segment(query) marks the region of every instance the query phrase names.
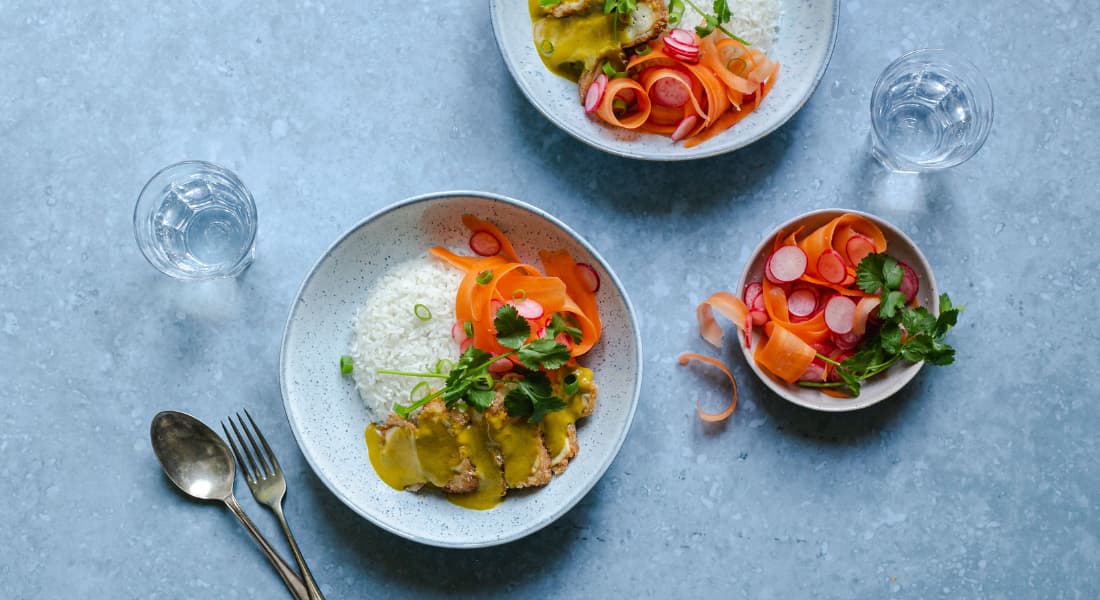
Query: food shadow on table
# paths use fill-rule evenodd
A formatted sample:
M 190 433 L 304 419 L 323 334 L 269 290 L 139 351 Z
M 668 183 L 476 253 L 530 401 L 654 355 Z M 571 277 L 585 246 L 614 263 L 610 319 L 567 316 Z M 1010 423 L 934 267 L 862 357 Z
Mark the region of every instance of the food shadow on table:
M 797 114 L 771 134 L 739 150 L 723 155 L 686 161 L 662 162 L 619 157 L 589 146 L 560 129 L 537 112 L 517 88 L 512 86 L 509 107 L 512 113 L 513 133 L 521 144 L 528 146 L 527 155 L 545 157 L 544 171 L 559 174 L 560 185 L 571 188 L 575 195 L 596 203 L 605 203 L 617 210 L 645 214 L 670 213 L 685 205 L 697 212 L 737 199 L 746 199 L 761 189 L 761 182 L 766 181 L 781 164 L 792 142 L 791 131 L 797 129 L 802 113 Z
M 315 521 L 318 539 L 332 540 L 344 552 L 355 555 L 357 559 L 348 562 L 359 566 L 366 580 L 372 581 L 380 597 L 384 597 L 386 588 L 392 587 L 426 594 L 437 593 L 462 596 L 520 590 L 530 580 L 537 580 L 543 572 L 554 572 L 554 565 L 569 555 L 573 542 L 587 540 L 583 524 L 590 521 L 591 500 L 598 492 L 599 485 L 567 513 L 546 527 L 528 536 L 502 545 L 472 549 L 453 549 L 420 544 L 392 534 L 370 523 L 341 503 L 311 471 L 307 471 L 307 493 L 314 494 L 313 502 L 326 517 Z

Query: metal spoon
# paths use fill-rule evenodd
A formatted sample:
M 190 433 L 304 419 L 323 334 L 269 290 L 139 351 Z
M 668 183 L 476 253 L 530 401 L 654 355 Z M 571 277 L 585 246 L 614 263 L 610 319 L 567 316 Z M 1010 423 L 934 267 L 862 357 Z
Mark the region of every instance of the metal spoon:
M 199 420 L 187 414 L 174 411 L 163 411 L 154 416 L 150 430 L 153 449 L 165 473 L 171 481 L 185 493 L 195 498 L 205 500 L 219 500 L 225 503 L 261 548 L 296 600 L 308 600 L 308 594 L 302 581 L 286 562 L 278 555 L 243 511 L 234 497 L 235 465 L 228 447 L 216 433 Z

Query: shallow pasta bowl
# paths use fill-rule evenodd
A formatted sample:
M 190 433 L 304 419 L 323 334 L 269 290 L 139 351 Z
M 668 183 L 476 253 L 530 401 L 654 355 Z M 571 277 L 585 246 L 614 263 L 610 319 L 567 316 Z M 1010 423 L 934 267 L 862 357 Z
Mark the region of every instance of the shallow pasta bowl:
M 283 336 L 280 360 L 280 381 L 286 414 L 301 450 L 318 477 L 345 505 L 385 530 L 417 542 L 444 547 L 469 548 L 494 545 L 514 540 L 545 527 L 573 507 L 598 481 L 618 453 L 630 427 L 638 401 L 642 371 L 641 343 L 633 309 L 619 280 L 598 253 L 573 230 L 544 211 L 512 199 L 479 192 L 449 192 L 416 197 L 385 208 L 352 227 L 323 254 L 304 281 L 294 301 Z M 598 297 L 604 332 L 600 341 L 580 362 L 593 369 L 599 394 L 595 413 L 578 424 L 579 453 L 566 470 L 543 489 L 508 495 L 496 508 L 482 512 L 454 506 L 439 494 L 400 492 L 385 485 L 373 471 L 363 433 L 370 417 L 349 377 L 340 374 L 339 358 L 348 351 L 356 311 L 375 282 L 399 264 L 424 254 L 434 244 L 462 251 L 470 236 L 460 220 L 465 213 L 495 222 L 510 237 L 521 257 L 535 257 L 538 249 L 564 249 L 594 267 L 602 282 Z
M 916 298 L 920 305 L 937 315 L 939 306 L 939 292 L 931 267 L 917 245 L 903 232 L 891 224 L 873 215 L 854 210 L 826 209 L 805 213 L 782 224 L 763 239 L 754 250 L 737 284 L 737 293 L 741 294 L 749 282 L 762 280 L 766 261 L 778 232 L 788 233 L 800 227 L 807 234 L 843 214 L 854 214 L 862 216 L 879 227 L 884 235 L 887 243 L 886 253 L 913 269 L 920 281 Z M 759 366 L 753 358 L 753 351 L 764 341 L 760 327 L 754 327 L 751 349 L 739 342 L 743 355 L 750 368 L 765 385 L 782 398 L 800 406 L 821 411 L 834 412 L 852 411 L 868 407 L 889 398 L 909 382 L 920 371 L 924 363 L 897 362 L 882 374 L 863 381 L 859 397 L 850 398 L 834 398 L 817 390 L 788 383 Z
M 742 148 L 768 135 L 793 117 L 809 99 L 823 76 L 835 44 L 839 14 L 839 0 L 778 0 L 782 14 L 776 41 L 768 55 L 782 64 L 781 72 L 773 88 L 759 109 L 729 130 L 694 148 L 686 148 L 663 136 L 634 132 L 605 125 L 586 115 L 580 103 L 576 84 L 552 73 L 544 66 L 533 41 L 528 0 L 489 0 L 494 33 L 504 61 L 518 86 L 534 107 L 553 123 L 582 142 L 600 150 L 624 157 L 656 161 L 688 160 L 719 155 Z M 736 2 L 730 2 L 731 9 L 737 10 Z

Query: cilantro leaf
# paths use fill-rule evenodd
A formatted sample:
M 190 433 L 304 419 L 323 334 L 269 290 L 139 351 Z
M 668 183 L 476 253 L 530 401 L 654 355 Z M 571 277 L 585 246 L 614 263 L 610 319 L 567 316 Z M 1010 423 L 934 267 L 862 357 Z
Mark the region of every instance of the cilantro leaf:
M 940 314 L 936 321 L 934 328 L 934 334 L 935 339 L 940 340 L 944 337 L 948 330 L 956 325 L 958 316 L 963 310 L 965 306 L 954 306 L 946 293 L 940 295 Z
M 527 320 L 520 315 L 514 306 L 505 304 L 499 308 L 493 322 L 498 342 L 503 346 L 513 349 L 517 349 L 521 347 L 530 335 L 530 326 Z
M 878 312 L 879 317 L 885 319 L 893 319 L 897 314 L 899 309 L 905 308 L 905 295 L 897 290 L 887 292 L 882 296 Z
M 530 424 L 541 422 L 546 413 L 560 410 L 566 407 L 566 403 L 553 395 L 551 383 L 544 373 L 536 371 L 530 374 L 524 379 L 517 382 L 515 386 L 509 391 L 504 400 L 505 407 L 510 415 L 514 417 L 527 417 Z
M 900 322 L 907 332 L 911 334 L 927 333 L 931 335 L 938 320 L 933 316 L 923 307 L 903 309 L 900 315 Z
M 552 318 L 544 336 L 545 338 L 554 339 L 559 335 L 563 333 L 569 336 L 573 343 L 580 343 L 582 336 L 582 331 L 578 328 L 570 324 L 566 319 L 561 316 L 561 313 L 556 313 Z
M 887 354 L 896 354 L 900 352 L 902 341 L 902 333 L 897 323 L 890 322 L 883 325 L 880 332 L 879 341 L 881 347 Z
M 950 364 L 954 362 L 955 351 L 953 347 L 939 342 L 933 342 L 931 350 L 926 355 L 925 360 L 930 363 L 937 366 L 942 366 Z
M 884 286 L 883 269 L 883 265 L 886 258 L 885 254 L 872 253 L 863 258 L 857 267 L 856 279 L 856 284 L 861 290 L 870 294 L 876 293 Z
M 554 370 L 562 367 L 571 359 L 571 353 L 566 346 L 551 339 L 542 338 L 533 341 L 519 348 L 517 354 L 520 361 L 528 368 L 532 370 L 538 370 L 540 365 L 547 370 Z
M 726 0 L 715 0 L 713 4 L 713 8 L 717 22 L 722 23 L 728 22 L 732 16 L 731 12 Z
M 933 340 L 926 334 L 910 335 L 900 349 L 900 354 L 903 359 L 912 362 L 922 362 L 932 349 Z

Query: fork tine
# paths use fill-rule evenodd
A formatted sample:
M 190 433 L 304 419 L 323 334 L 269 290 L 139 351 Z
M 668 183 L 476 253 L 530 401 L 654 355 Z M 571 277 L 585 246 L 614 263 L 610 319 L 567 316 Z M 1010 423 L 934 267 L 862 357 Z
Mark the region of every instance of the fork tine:
M 262 466 L 264 478 L 273 476 L 274 474 L 265 461 L 259 446 L 255 440 L 249 427 L 244 422 L 243 418 L 237 412 L 236 414 L 237 418 L 250 442 L 255 453 L 257 462 Z M 243 439 L 241 443 L 243 447 L 244 445 Z
M 240 468 L 246 479 L 251 481 L 252 477 L 250 473 L 247 465 L 237 446 L 234 442 L 233 436 L 229 432 L 224 422 L 221 422 L 222 429 L 229 443 L 233 453 Z M 231 419 L 230 422 L 232 424 Z
M 249 412 L 245 408 L 246 415 L 262 445 L 266 452 L 266 457 L 273 468 L 275 474 L 281 473 L 281 468 L 277 460 L 277 457 L 268 444 L 260 429 L 251 416 Z
M 249 451 L 248 446 L 245 442 L 244 436 L 240 432 L 230 416 L 229 420 L 230 425 L 236 435 L 250 466 L 251 466 L 252 474 L 251 480 L 254 482 L 259 479 L 263 478 L 263 474 L 257 466 L 252 455 Z

